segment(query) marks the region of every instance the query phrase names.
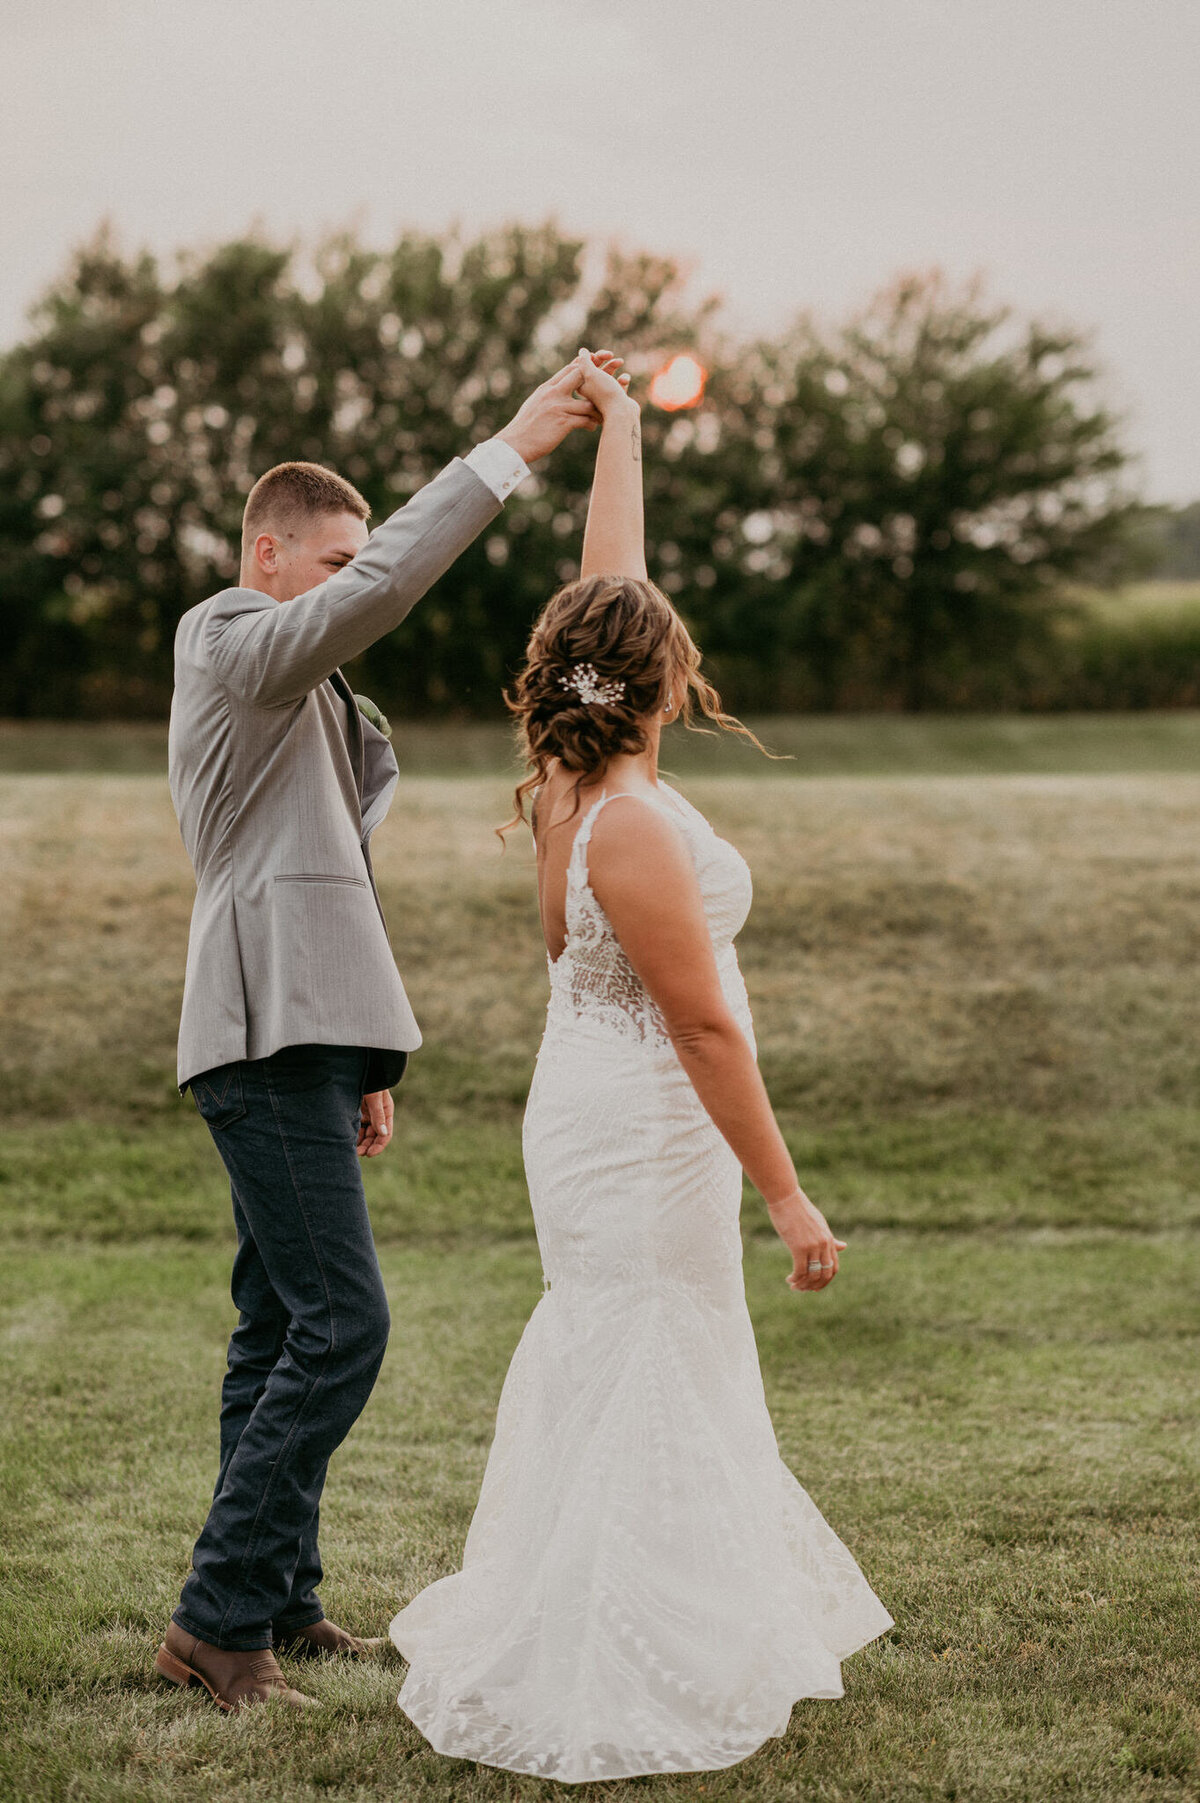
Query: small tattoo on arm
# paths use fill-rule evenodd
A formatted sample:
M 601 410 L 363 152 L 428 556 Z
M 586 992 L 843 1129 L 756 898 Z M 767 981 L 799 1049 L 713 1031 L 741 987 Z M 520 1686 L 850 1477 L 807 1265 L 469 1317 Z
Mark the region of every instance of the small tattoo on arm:
M 635 418 L 631 423 L 631 452 L 633 462 L 640 463 L 641 459 L 640 438 L 640 419 Z

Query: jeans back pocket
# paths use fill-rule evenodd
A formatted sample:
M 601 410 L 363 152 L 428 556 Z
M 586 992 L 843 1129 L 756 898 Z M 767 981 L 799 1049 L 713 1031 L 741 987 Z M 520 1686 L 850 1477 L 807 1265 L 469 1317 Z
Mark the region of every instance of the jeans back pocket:
M 200 1114 L 211 1129 L 221 1131 L 247 1114 L 243 1091 L 243 1075 L 240 1061 L 211 1069 L 194 1078 L 190 1086 Z

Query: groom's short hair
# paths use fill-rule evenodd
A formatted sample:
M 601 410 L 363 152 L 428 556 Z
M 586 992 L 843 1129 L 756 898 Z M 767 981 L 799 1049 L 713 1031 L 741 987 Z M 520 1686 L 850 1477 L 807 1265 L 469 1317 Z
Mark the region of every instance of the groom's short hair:
M 330 469 L 314 463 L 294 461 L 280 464 L 267 471 L 256 481 L 247 499 L 243 516 L 242 537 L 243 552 L 248 549 L 261 532 L 296 533 L 317 518 L 333 514 L 348 513 L 365 522 L 372 511 L 366 500 L 353 485 Z

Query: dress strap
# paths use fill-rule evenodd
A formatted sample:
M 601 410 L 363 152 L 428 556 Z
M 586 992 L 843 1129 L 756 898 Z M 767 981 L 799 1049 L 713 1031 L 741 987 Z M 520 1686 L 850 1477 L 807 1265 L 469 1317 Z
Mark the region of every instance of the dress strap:
M 608 802 L 619 799 L 629 799 L 666 813 L 678 826 L 682 824 L 678 810 L 666 802 L 661 802 L 650 796 L 622 791 L 604 791 L 590 807 L 578 827 L 568 862 L 568 887 L 573 877 L 587 881 L 587 854 L 595 823 L 601 810 Z
M 591 805 L 581 821 L 572 844 L 570 859 L 572 863 L 579 859 L 586 863 L 586 853 L 596 819 L 607 801 L 613 798 L 606 790 Z
M 613 800 L 624 798 L 633 800 L 669 816 L 678 829 L 683 823 L 675 808 L 667 802 L 648 795 L 632 794 L 626 791 L 604 791 L 588 808 L 577 829 L 566 867 L 565 908 L 568 946 L 579 937 L 612 934 L 591 888 L 588 860 L 588 851 L 595 823 L 603 807 Z
M 606 802 L 612 798 L 608 792 L 603 792 L 590 806 L 577 829 L 567 864 L 567 905 L 569 910 L 575 894 L 581 886 L 587 888 L 587 853 L 595 821 Z

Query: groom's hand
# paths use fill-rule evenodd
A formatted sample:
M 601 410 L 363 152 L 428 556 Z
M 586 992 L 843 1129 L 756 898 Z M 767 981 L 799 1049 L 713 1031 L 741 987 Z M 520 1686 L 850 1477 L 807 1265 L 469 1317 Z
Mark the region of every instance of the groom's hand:
M 360 1123 L 356 1150 L 359 1156 L 373 1157 L 384 1151 L 391 1140 L 394 1114 L 394 1099 L 390 1091 L 385 1089 L 362 1097 Z
M 512 446 L 528 465 L 549 454 L 574 428 L 594 429 L 600 422 L 600 414 L 593 404 L 575 392 L 580 380 L 578 361 L 574 360 L 540 386 L 528 397 L 510 423 L 497 435 Z M 606 350 L 592 354 L 597 365 L 609 369 L 614 376 L 622 361 Z

